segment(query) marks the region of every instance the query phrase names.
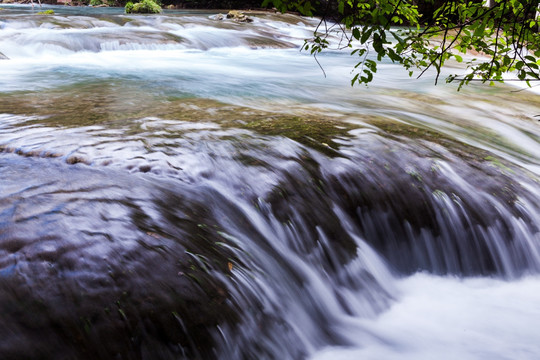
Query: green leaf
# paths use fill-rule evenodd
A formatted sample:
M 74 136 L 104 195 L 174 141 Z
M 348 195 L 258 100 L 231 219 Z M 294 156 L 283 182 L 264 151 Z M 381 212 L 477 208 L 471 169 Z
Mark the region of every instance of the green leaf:
M 345 13 L 344 12 L 344 3 L 343 1 L 339 1 L 338 4 L 338 12 L 341 14 Z
M 366 43 L 366 42 L 369 38 L 370 37 L 372 32 L 372 28 L 367 28 L 369 29 L 364 28 L 363 31 L 363 33 L 361 37 L 360 41 L 362 44 Z
M 357 80 L 358 80 L 359 74 L 357 73 L 353 78 L 351 81 L 351 85 L 352 87 Z
M 360 30 L 356 27 L 352 29 L 352 34 L 355 39 L 358 40 L 360 39 Z

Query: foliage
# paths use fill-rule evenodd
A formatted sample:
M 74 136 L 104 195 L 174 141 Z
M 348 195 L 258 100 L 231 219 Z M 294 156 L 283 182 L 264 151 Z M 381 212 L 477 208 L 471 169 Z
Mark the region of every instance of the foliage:
M 133 4 L 134 3 L 130 2 L 126 3 L 125 10 L 126 13 L 152 13 L 156 14 L 161 12 L 162 10 L 160 6 L 155 1 L 151 0 L 142 0 L 141 2 Z
M 131 2 L 127 2 L 125 6 L 125 13 L 132 13 L 133 11 L 134 4 L 130 1 Z
M 52 10 L 44 10 L 46 11 L 41 11 L 36 14 L 38 15 L 53 15 L 54 13 L 54 11 Z
M 103 1 L 101 0 L 90 0 L 89 3 L 89 5 L 94 6 L 102 5 L 103 3 Z
M 436 70 L 436 82 L 446 61 L 452 59 L 458 62 L 465 62 L 467 71 L 463 76 L 451 75 L 446 81 L 459 81 L 460 88 L 471 81 L 491 82 L 514 80 L 503 75 L 512 72 L 516 74 L 517 80 L 526 81 L 529 86 L 531 81 L 540 81 L 540 45 L 538 0 L 491 0 L 492 6 L 487 8 L 484 0 L 427 0 L 422 3 L 423 8 L 431 7 L 431 13 L 421 14 L 415 0 L 332 0 L 321 5 L 317 0 L 265 0 L 264 5 L 272 4 L 281 12 L 293 10 L 311 16 L 318 10 L 323 12 L 323 17 L 312 38 L 305 41 L 304 49 L 315 55 L 328 48 L 352 48 L 352 54 L 360 57 L 352 83 L 369 83 L 377 69 L 377 63 L 386 58 L 405 67 L 411 77 L 416 69 L 422 76 L 430 67 Z M 337 35 L 341 40 L 334 44 L 330 41 Z M 374 53 L 376 61 L 369 55 Z

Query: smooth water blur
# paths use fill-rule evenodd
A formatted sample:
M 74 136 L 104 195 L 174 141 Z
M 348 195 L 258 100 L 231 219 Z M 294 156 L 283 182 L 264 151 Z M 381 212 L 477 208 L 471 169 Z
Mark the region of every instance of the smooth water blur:
M 398 67 L 384 62 L 370 87 L 350 87 L 354 57 L 333 51 L 317 56 L 324 73 L 313 58 L 299 49 L 318 21 L 289 15 L 253 12 L 254 23 L 244 24 L 216 20 L 216 12 L 167 11 L 162 15 L 123 15 L 121 9 L 54 7 L 55 16 L 38 15 L 28 6 L 5 5 L 0 13 L 0 53 L 8 57 L 0 62 L 0 301 L 2 307 L 1 358 L 94 358 L 353 359 L 508 358 L 535 359 L 540 341 L 533 328 L 540 320 L 537 308 L 540 265 L 540 127 L 534 116 L 540 114 L 540 96 L 508 87 L 489 88 L 473 86 L 458 92 L 453 84 L 434 87 L 432 77 L 412 80 Z
M 338 360 L 365 359 L 413 359 L 417 360 L 442 359 L 534 359 L 540 352 L 537 335 L 531 330 L 535 328 L 540 315 L 538 309 L 530 306 L 540 300 L 540 282 L 538 277 L 531 277 L 511 282 L 480 278 L 464 279 L 435 277 L 425 274 L 417 274 L 399 282 L 398 287 L 402 293 L 400 302 L 396 303 L 391 309 L 375 319 L 359 320 L 357 326 L 350 326 L 352 333 L 358 327 L 369 328 L 373 335 L 362 342 L 364 346 L 357 348 L 326 348 L 311 358 L 321 360 L 327 359 Z

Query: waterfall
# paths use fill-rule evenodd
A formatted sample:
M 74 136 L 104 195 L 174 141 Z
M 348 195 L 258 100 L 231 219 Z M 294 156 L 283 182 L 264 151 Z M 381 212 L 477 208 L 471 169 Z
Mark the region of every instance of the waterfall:
M 216 11 L 172 11 L 150 16 L 125 15 L 120 8 L 54 7 L 55 16 L 36 16 L 29 6 L 5 5 L 0 20 L 0 78 L 0 250 L 1 358 L 156 359 L 535 359 L 540 351 L 540 339 L 534 328 L 540 320 L 540 130 L 534 118 L 540 111 L 539 95 L 503 86 L 486 88 L 474 84 L 458 93 L 452 84 L 433 87 L 433 77 L 411 80 L 401 68 L 383 60 L 376 81 L 368 87 L 350 87 L 351 69 L 355 62 L 347 53 L 330 51 L 317 57 L 327 77 L 310 55 L 299 50 L 318 20 L 263 12 L 252 13 L 253 23 L 245 24 L 216 20 Z

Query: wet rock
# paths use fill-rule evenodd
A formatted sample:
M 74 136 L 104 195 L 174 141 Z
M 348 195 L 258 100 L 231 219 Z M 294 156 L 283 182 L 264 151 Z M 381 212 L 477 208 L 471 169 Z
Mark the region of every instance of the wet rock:
M 81 157 L 77 156 L 71 156 L 66 159 L 66 163 L 73 165 L 79 163 L 87 164 L 88 166 L 89 162 L 87 160 Z
M 2 324 L 10 324 L 0 328 L 0 352 L 2 359 L 42 359 L 51 358 L 74 359 L 179 359 L 183 358 L 196 359 L 212 358 L 214 328 L 222 324 L 235 324 L 237 316 L 223 281 L 230 274 L 233 255 L 223 244 L 228 241 L 220 236 L 215 222 L 202 222 L 211 217 L 208 209 L 165 189 L 146 188 L 145 183 L 129 177 L 118 176 L 111 181 L 91 169 L 75 169 L 58 162 L 49 164 L 51 173 L 38 176 L 34 169 L 39 160 L 26 157 L 25 165 L 16 171 L 24 171 L 41 184 L 39 177 L 68 191 L 70 195 L 92 197 L 93 201 L 80 203 L 70 216 L 56 210 L 28 221 L 3 225 L 0 234 L 0 302 Z M 143 195 L 133 202 L 115 199 L 115 183 L 129 182 L 129 193 Z M 56 190 L 49 203 L 54 207 L 65 202 L 67 193 Z M 15 205 L 8 200 L 0 204 L 0 212 Z M 18 183 L 7 180 L 8 186 L 19 187 Z M 145 211 L 155 207 L 160 209 L 155 213 Z M 113 215 L 116 208 L 123 214 Z M 86 189 L 101 189 L 95 192 Z M 0 162 L 0 168 L 7 164 Z
M 231 10 L 227 15 L 227 19 L 230 19 L 236 22 L 253 22 L 253 19 L 250 18 L 246 15 L 239 11 L 235 10 Z

